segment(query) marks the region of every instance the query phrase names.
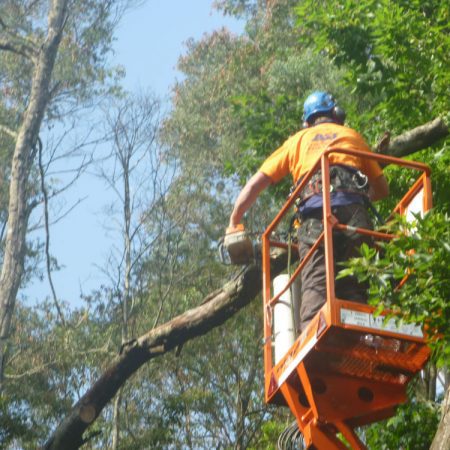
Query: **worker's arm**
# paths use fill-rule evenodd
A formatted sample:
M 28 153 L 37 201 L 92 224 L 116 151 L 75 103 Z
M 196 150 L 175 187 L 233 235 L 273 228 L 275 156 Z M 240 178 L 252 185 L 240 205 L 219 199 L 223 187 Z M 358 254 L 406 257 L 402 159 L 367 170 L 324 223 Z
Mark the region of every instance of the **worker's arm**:
M 240 223 L 242 218 L 245 213 L 253 204 L 256 200 L 259 194 L 272 183 L 271 178 L 262 172 L 257 172 L 245 185 L 239 194 L 235 202 L 233 210 L 230 217 L 229 227 L 234 227 Z
M 381 175 L 374 180 L 370 182 L 368 195 L 371 201 L 375 201 L 380 200 L 388 196 L 389 192 L 389 186 L 386 179 L 383 174 Z

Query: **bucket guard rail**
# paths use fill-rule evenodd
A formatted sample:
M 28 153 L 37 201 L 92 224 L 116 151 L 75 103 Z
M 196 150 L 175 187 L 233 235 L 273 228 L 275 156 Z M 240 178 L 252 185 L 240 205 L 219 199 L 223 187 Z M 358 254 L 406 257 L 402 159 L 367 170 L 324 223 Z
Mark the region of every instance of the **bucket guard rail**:
M 333 255 L 333 229 L 347 229 L 346 225 L 340 224 L 331 211 L 330 194 L 329 157 L 333 152 L 373 159 L 384 165 L 394 164 L 420 173 L 416 181 L 395 207 L 392 213 L 410 216 L 414 213 L 427 211 L 432 207 L 430 172 L 429 167 L 421 163 L 379 154 L 353 150 L 326 150 L 314 166 L 303 178 L 262 236 L 264 336 L 265 399 L 269 403 L 288 406 L 294 415 L 298 426 L 303 435 L 306 447 L 320 450 L 349 449 L 337 435 L 343 436 L 352 449 L 366 448 L 353 429 L 386 418 L 395 414 L 395 407 L 407 400 L 406 387 L 411 378 L 424 367 L 429 357 L 430 351 L 426 344 L 421 328 L 413 325 L 404 325 L 398 329 L 394 319 L 386 323 L 384 311 L 380 316 L 374 316 L 374 307 L 337 298 L 335 294 Z M 322 174 L 323 222 L 323 231 L 309 252 L 297 267 L 282 291 L 272 296 L 272 282 L 270 270 L 270 248 L 280 246 L 280 242 L 272 241 L 271 237 L 282 219 L 290 210 L 299 194 L 311 177 L 320 168 Z M 326 302 L 281 360 L 274 364 L 272 330 L 273 310 L 282 295 L 293 283 L 319 245 L 324 245 L 326 272 Z M 355 232 L 372 236 L 376 239 L 392 239 L 394 235 L 361 228 L 351 228 Z

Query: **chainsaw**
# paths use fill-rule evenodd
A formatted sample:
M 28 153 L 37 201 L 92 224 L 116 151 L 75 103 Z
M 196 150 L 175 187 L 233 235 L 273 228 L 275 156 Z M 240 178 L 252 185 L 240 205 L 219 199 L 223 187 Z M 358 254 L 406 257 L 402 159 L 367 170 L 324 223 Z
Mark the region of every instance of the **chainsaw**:
M 245 265 L 250 263 L 253 261 L 255 253 L 253 243 L 245 229 L 243 224 L 239 224 L 236 226 L 227 228 L 225 236 L 219 244 L 219 254 L 221 262 L 228 265 Z

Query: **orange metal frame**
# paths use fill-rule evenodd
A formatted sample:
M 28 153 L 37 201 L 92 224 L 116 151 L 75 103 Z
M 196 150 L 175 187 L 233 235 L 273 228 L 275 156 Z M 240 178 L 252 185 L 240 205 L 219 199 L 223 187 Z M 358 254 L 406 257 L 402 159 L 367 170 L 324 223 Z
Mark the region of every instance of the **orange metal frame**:
M 366 449 L 354 431 L 354 427 L 381 420 L 394 414 L 395 407 L 407 400 L 406 385 L 414 375 L 424 367 L 430 353 L 420 329 L 416 327 L 397 329 L 392 325 L 386 326 L 382 317 L 374 317 L 374 307 L 336 298 L 334 286 L 333 241 L 333 229 L 347 229 L 332 215 L 330 202 L 329 157 L 330 153 L 341 153 L 373 159 L 383 164 L 395 164 L 421 172 L 419 178 L 394 209 L 393 213 L 404 214 L 414 197 L 423 189 L 423 212 L 432 207 L 431 194 L 430 169 L 426 165 L 379 154 L 348 150 L 327 150 L 303 179 L 262 236 L 264 323 L 264 336 L 265 396 L 266 402 L 289 406 L 303 435 L 307 448 L 322 450 L 343 449 Z M 280 247 L 281 243 L 271 240 L 272 234 L 312 175 L 320 167 L 322 173 L 324 230 L 306 256 L 299 264 L 282 292 L 275 297 L 271 296 L 270 247 Z M 324 245 L 325 255 L 327 299 L 322 308 L 283 358 L 273 367 L 272 342 L 272 311 L 280 296 L 289 288 L 319 245 Z M 391 239 L 393 235 L 364 229 L 358 228 L 352 230 L 381 239 Z M 347 443 L 338 437 L 339 433 Z

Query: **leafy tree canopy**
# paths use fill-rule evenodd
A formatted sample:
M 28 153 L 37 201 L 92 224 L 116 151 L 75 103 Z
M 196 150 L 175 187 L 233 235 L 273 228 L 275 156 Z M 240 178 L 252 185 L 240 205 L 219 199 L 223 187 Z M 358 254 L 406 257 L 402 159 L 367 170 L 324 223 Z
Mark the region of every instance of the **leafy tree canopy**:
M 440 0 L 420 1 L 367 0 L 361 1 L 334 1 L 318 2 L 307 0 L 300 3 L 297 8 L 298 19 L 297 23 L 303 39 L 319 52 L 328 56 L 338 66 L 345 70 L 343 82 L 354 89 L 355 94 L 367 102 L 366 113 L 357 121 L 365 129 L 369 128 L 379 133 L 387 128 L 396 133 L 424 123 L 439 115 L 448 115 L 448 99 L 450 79 L 447 62 L 450 51 L 450 12 L 448 6 Z
M 449 218 L 445 213 L 431 212 L 423 217 L 417 216 L 415 221 L 409 224 L 403 216 L 387 225 L 388 230 L 399 236 L 388 242 L 380 242 L 381 252 L 367 246 L 362 247 L 362 257 L 353 259 L 348 263 L 349 269 L 342 271 L 341 276 L 347 273 L 354 273 L 362 280 L 370 280 L 369 301 L 377 306 L 378 310 L 389 309 L 401 320 L 420 325 L 425 324 L 430 343 L 436 351 L 435 356 L 441 366 L 447 364 L 450 356 L 450 305 L 448 301 L 450 294 L 450 235 Z M 404 279 L 406 273 L 408 278 L 401 288 L 397 289 L 398 283 Z

